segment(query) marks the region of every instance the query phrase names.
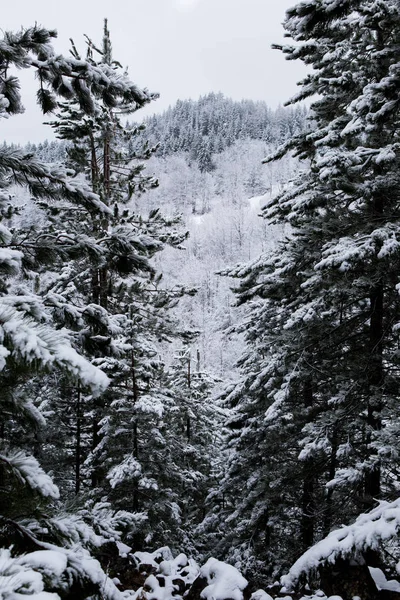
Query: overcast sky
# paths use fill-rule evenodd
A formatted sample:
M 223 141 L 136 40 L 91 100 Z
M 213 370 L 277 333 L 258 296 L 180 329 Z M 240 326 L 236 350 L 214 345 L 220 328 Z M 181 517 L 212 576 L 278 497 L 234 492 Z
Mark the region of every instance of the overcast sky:
M 3 30 L 14 30 L 37 23 L 49 28 L 57 28 L 58 38 L 55 43 L 57 51 L 66 52 L 69 48 L 69 37 L 73 38 L 78 48 L 83 50 L 85 33 L 97 43 L 101 43 L 103 19 L 108 17 L 114 57 L 129 68 L 130 78 L 141 86 L 160 93 L 160 99 L 144 109 L 149 114 L 162 111 L 178 99 L 196 98 L 211 91 L 220 92 L 235 99 L 249 98 L 266 101 L 272 108 L 284 102 L 296 92 L 296 83 L 305 75 L 301 65 L 286 61 L 278 50 L 271 50 L 271 44 L 284 41 L 282 23 L 286 9 L 294 4 L 295 0 L 15 0 L 2 9 L 1 26 Z M 50 127 L 40 126 L 43 119 L 34 105 L 35 89 L 27 73 L 23 73 L 22 80 L 25 114 L 2 122 L 3 139 L 13 142 L 39 141 L 51 136 Z

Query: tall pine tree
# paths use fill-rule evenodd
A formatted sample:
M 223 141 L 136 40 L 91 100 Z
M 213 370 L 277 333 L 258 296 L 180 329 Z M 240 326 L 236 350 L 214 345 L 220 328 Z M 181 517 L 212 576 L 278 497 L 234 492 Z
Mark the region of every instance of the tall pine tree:
M 292 151 L 306 162 L 303 172 L 285 191 L 268 202 L 263 213 L 269 222 L 290 226 L 290 233 L 275 251 L 231 273 L 242 280 L 237 291 L 239 302 L 248 305 L 248 318 L 241 328 L 247 333 L 247 350 L 242 359 L 243 379 L 228 397 L 234 410 L 230 424 L 232 457 L 221 489 L 229 499 L 219 512 L 224 551 L 249 570 L 273 574 L 334 526 L 373 506 L 376 500 L 397 494 L 398 473 L 392 459 L 398 455 L 398 318 L 400 313 L 399 282 L 399 154 L 398 47 L 400 15 L 397 1 L 347 0 L 340 1 L 312 0 L 298 4 L 286 14 L 285 29 L 295 44 L 281 47 L 289 60 L 301 59 L 311 70 L 294 102 L 317 95 L 312 106 L 313 128 L 293 138 L 268 161 Z
M 51 216 L 62 206 L 65 214 L 90 214 L 95 223 L 102 223 L 112 216 L 111 208 L 86 183 L 72 178 L 64 167 L 48 167 L 29 153 L 3 145 L 0 154 L 1 248 L 1 362 L 0 366 L 2 415 L 0 465 L 0 544 L 11 549 L 1 549 L 2 592 L 11 596 L 27 593 L 37 597 L 94 597 L 121 598 L 120 593 L 90 553 L 108 539 L 119 540 L 116 516 L 105 509 L 91 514 L 67 515 L 57 487 L 40 465 L 38 457 L 43 457 L 48 449 L 40 438 L 46 424 L 42 409 L 35 401 L 35 375 L 57 370 L 69 385 L 95 400 L 110 383 L 104 372 L 76 351 L 77 344 L 69 329 L 59 327 L 54 304 L 38 293 L 48 270 L 59 269 L 64 277 L 72 260 L 99 259 L 104 253 L 102 245 L 77 231 L 67 230 L 68 224 L 36 222 L 29 228 L 18 215 L 20 209 L 9 191 L 10 185 L 16 185 L 16 195 L 24 186 L 35 200 L 47 203 Z M 0 117 L 12 116 L 22 111 L 18 77 L 12 74 L 15 68 L 34 68 L 39 80 L 38 101 L 44 113 L 54 111 L 59 97 L 76 100 L 82 114 L 96 116 L 99 102 L 113 107 L 126 102 L 140 106 L 151 100 L 152 95 L 136 87 L 127 76 L 117 73 L 111 68 L 101 68 L 89 59 L 68 58 L 56 55 L 51 42 L 56 33 L 35 26 L 17 33 L 4 33 L 0 46 Z M 69 303 L 59 301 L 57 308 L 62 311 Z M 77 318 L 78 308 L 69 314 L 70 319 Z M 55 394 L 54 384 L 48 392 Z

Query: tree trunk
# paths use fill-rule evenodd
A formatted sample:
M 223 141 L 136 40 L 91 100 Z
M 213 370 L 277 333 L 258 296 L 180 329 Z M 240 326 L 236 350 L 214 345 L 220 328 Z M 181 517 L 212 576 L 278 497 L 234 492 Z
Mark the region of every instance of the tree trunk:
M 368 384 L 367 427 L 367 457 L 373 457 L 377 453 L 369 447 L 375 432 L 380 430 L 382 426 L 382 386 L 384 377 L 383 360 L 383 348 L 384 326 L 383 322 L 384 310 L 384 285 L 381 278 L 371 289 L 370 294 L 369 352 L 369 359 L 367 380 Z M 375 504 L 374 499 L 380 496 L 380 485 L 381 475 L 379 462 L 376 456 L 375 464 L 365 477 L 364 487 L 365 501 L 367 508 L 371 507 Z M 383 199 L 379 196 L 373 201 L 372 214 L 374 220 L 382 219 L 383 213 Z
M 327 536 L 331 529 L 333 522 L 333 513 L 332 500 L 333 490 L 330 486 L 326 493 L 326 503 L 323 526 L 323 533 L 324 537 Z M 329 474 L 328 472 L 329 481 L 333 480 L 335 476 L 337 464 L 337 449 L 338 443 L 336 425 L 333 428 L 331 439 L 331 444 L 332 448 L 329 463 Z
M 99 270 L 99 303 L 103 308 L 107 309 L 108 305 L 108 298 L 109 294 L 108 285 L 108 271 L 107 267 L 104 267 Z
M 99 428 L 99 419 L 100 419 L 98 411 L 96 408 L 94 408 L 92 420 L 92 451 L 93 461 L 91 479 L 92 488 L 96 488 L 101 481 L 101 477 L 99 464 L 97 459 L 95 456 L 95 451 L 100 441 Z
M 99 169 L 97 159 L 94 136 L 90 132 L 90 137 L 91 159 L 91 178 L 92 188 L 94 192 L 98 192 L 99 173 Z
M 110 133 L 107 129 L 105 136 L 104 143 L 103 168 L 104 185 L 105 197 L 105 201 L 108 205 L 110 191 L 111 177 L 111 172 L 110 149 Z
M 367 423 L 368 427 L 367 440 L 367 445 L 371 444 L 373 433 L 380 430 L 382 425 L 381 419 L 382 403 L 383 363 L 383 284 L 380 282 L 372 289 L 370 297 L 370 307 L 371 311 L 370 324 L 370 362 L 368 372 L 368 390 Z M 365 476 L 365 500 L 367 505 L 372 507 L 376 498 L 380 495 L 380 466 L 377 459 L 376 464 Z M 367 448 L 368 455 L 372 456 L 376 453 Z
M 93 269 L 92 271 L 91 286 L 91 290 L 92 302 L 95 304 L 100 304 L 100 285 L 99 270 L 97 269 Z
M 76 437 L 75 460 L 75 494 L 79 494 L 80 490 L 80 485 L 81 453 L 81 417 L 81 393 L 80 386 L 78 386 L 77 393 L 76 416 Z
M 301 539 L 304 549 L 308 548 L 314 543 L 315 515 L 315 482 L 314 463 L 313 459 L 308 459 L 304 462 L 303 471 L 303 481 L 301 507 L 302 511 L 301 526 Z M 311 408 L 313 404 L 313 391 L 311 377 L 305 382 L 304 389 L 304 407 Z

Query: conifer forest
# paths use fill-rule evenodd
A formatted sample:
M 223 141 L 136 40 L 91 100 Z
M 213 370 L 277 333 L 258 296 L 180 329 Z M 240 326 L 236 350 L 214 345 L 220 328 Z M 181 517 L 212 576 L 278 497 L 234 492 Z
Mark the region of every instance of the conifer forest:
M 56 31 L 37 25 L 0 33 L 0 119 L 13 120 L 23 110 L 21 70 L 33 71 L 47 141 L 17 145 L 0 141 L 0 600 L 400 600 L 400 0 L 302 0 L 287 11 L 283 27 L 287 42 L 274 50 L 308 67 L 296 96 L 273 110 L 266 101 L 234 100 L 217 91 L 193 100 L 179 100 L 162 113 L 142 118 L 139 111 L 158 96 L 137 84 L 115 55 L 107 19 L 97 41 L 87 37 L 64 55 L 55 50 Z

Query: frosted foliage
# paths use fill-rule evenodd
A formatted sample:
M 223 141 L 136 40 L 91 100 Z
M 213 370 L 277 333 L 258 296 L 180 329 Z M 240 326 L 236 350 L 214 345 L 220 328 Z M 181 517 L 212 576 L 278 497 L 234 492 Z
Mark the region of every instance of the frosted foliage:
M 0 455 L 0 461 L 4 463 L 10 468 L 12 472 L 21 482 L 45 497 L 49 497 L 55 499 L 59 499 L 59 491 L 56 485 L 55 486 L 50 477 L 43 471 L 36 459 L 32 456 L 27 455 L 21 451 L 14 451 L 6 455 Z
M 8 118 L 9 115 L 7 114 L 6 109 L 7 109 L 9 105 L 9 101 L 4 95 L 0 93 L 0 118 Z
M 25 597 L 31 600 L 60 600 L 60 596 L 55 593 L 51 593 L 44 591 L 43 572 L 50 576 L 59 577 L 66 566 L 66 559 L 58 553 L 50 551 L 36 552 L 17 558 L 12 558 L 11 553 L 9 549 L 0 549 L 0 596 L 2 600 L 20 600 Z
M 80 515 L 66 515 L 68 516 L 55 517 L 48 520 L 48 525 L 57 537 L 61 537 L 65 539 L 71 547 L 74 546 L 88 546 L 99 547 L 104 542 L 104 538 L 96 534 L 92 528 L 88 524 L 84 522 Z M 32 529 L 35 531 L 35 525 L 31 524 Z
M 10 445 L 19 440 L 23 448 L 33 447 L 50 470 L 53 466 L 68 490 L 73 478 L 70 460 L 64 461 L 66 455 L 73 456 L 76 446 L 76 462 L 83 464 L 90 437 L 85 425 L 90 419 L 96 427 L 100 404 L 109 407 L 108 398 L 97 404 L 92 397 L 104 392 L 110 382 L 105 373 L 77 352 L 77 348 L 105 368 L 116 365 L 108 350 L 89 353 L 83 346 L 85 339 L 98 328 L 108 327 L 107 336 L 100 333 L 91 337 L 94 346 L 115 337 L 116 353 L 128 352 L 132 346 L 120 339 L 127 334 L 127 305 L 122 302 L 121 316 L 111 315 L 100 307 L 96 315 L 92 305 L 82 308 L 95 286 L 85 281 L 83 294 L 77 287 L 85 277 L 123 256 L 146 275 L 137 287 L 146 284 L 152 272 L 147 259 L 164 244 L 144 233 L 148 227 L 141 224 L 112 227 L 114 215 L 109 194 L 61 164 L 44 164 L 34 153 L 4 144 L 0 148 L 0 217 L 11 229 L 0 223 L 0 266 L 1 277 L 0 319 L 0 371 L 7 389 L 2 395 L 2 407 L 6 420 L 2 433 Z M 10 450 L 4 441 L 0 462 L 7 474 L 1 503 L 7 527 L 1 534 L 7 545 L 19 540 L 11 552 L 19 552 L 25 542 L 42 549 L 14 560 L 8 550 L 0 551 L 0 598 L 18 598 L 28 596 L 34 600 L 57 599 L 59 595 L 45 591 L 47 585 L 64 597 L 91 597 L 118 600 L 123 596 L 90 553 L 110 540 L 116 542 L 123 529 L 131 532 L 144 517 L 117 510 L 103 511 L 79 510 L 77 503 L 70 505 L 73 515 L 59 516 L 64 504 L 50 501 L 59 499 L 59 490 L 29 451 Z M 116 62 L 93 59 L 93 47 L 88 39 L 87 59 L 81 59 L 73 48 L 73 58 L 55 54 L 51 41 L 57 33 L 36 27 L 0 35 L 0 115 L 22 113 L 23 109 L 18 77 L 9 73 L 27 68 L 39 75 L 40 83 L 37 98 L 44 114 L 61 109 L 61 99 L 67 100 L 91 122 L 91 136 L 102 120 L 101 141 L 110 123 L 118 129 L 114 115 L 131 113 L 156 97 L 131 82 L 126 71 L 119 72 Z M 70 423 L 75 416 L 75 389 L 85 405 L 84 414 L 77 414 L 78 422 L 82 422 L 82 444 L 79 448 L 78 433 Z M 38 424 L 41 410 L 55 419 L 38 435 L 27 420 L 28 410 Z M 17 395 L 37 397 L 38 413 Z M 70 264 L 80 272 L 70 275 L 68 288 L 64 273 Z M 62 373 L 57 377 L 49 373 L 56 369 Z M 133 172 L 128 175 L 130 181 L 137 175 Z M 136 467 L 129 462 L 130 471 Z
M 122 600 L 123 596 L 114 583 L 106 574 L 97 560 L 92 558 L 88 553 L 81 555 L 78 554 L 74 555 L 75 565 L 77 570 L 82 576 L 87 578 L 97 585 L 101 592 L 104 599 L 109 600 Z
M 71 577 L 78 581 L 90 581 L 100 590 L 105 600 L 121 600 L 122 596 L 111 579 L 105 573 L 98 560 L 94 559 L 75 538 L 71 549 L 53 546 L 52 544 L 43 543 L 41 544 L 49 549 L 33 552 L 19 557 L 15 559 L 11 559 L 9 550 L 0 550 L 0 598 L 20 599 L 20 596 L 6 595 L 1 596 L 4 592 L 3 588 L 10 583 L 15 586 L 14 591 L 24 587 L 28 588 L 22 592 L 28 594 L 28 598 L 34 598 L 38 600 L 56 599 L 60 597 L 56 594 L 48 594 L 43 591 L 43 583 L 42 574 L 52 586 L 67 589 L 71 581 Z M 36 593 L 41 594 L 37 596 L 31 595 Z M 10 574 L 10 579 L 5 578 Z
M 101 597 L 105 600 L 122 600 L 122 595 L 111 579 L 107 575 L 102 568 L 98 560 L 94 559 L 87 550 L 76 546 L 72 549 L 57 548 L 57 553 L 61 553 L 65 555 L 67 562 L 66 575 L 68 580 L 72 574 L 74 579 L 92 582 L 101 592 Z M 34 556 L 34 561 L 38 564 L 39 559 Z M 61 561 L 56 564 L 61 566 Z
M 239 327 L 234 321 L 230 331 L 244 333 L 246 347 L 238 362 L 243 374 L 239 384 L 224 398 L 232 410 L 227 437 L 227 468 L 217 487 L 223 503 L 207 515 L 211 544 L 261 582 L 285 569 L 324 532 L 355 520 L 361 506 L 367 511 L 378 498 L 398 496 L 398 336 L 392 335 L 392 326 L 398 319 L 400 305 L 395 286 L 398 282 L 400 247 L 398 215 L 399 195 L 398 97 L 392 92 L 399 86 L 398 39 L 400 24 L 399 2 L 391 1 L 308 0 L 288 10 L 284 28 L 295 44 L 282 48 L 289 59 L 299 58 L 310 68 L 297 99 L 313 96 L 310 128 L 283 145 L 265 163 L 293 154 L 306 160 L 303 170 L 277 195 L 266 193 L 263 214 L 269 223 L 281 224 L 281 244 L 227 273 L 241 279 L 236 288 L 239 306 L 248 309 Z M 325 562 L 334 562 L 338 557 L 357 558 L 367 548 L 376 549 L 397 534 L 400 515 L 398 504 L 386 504 L 333 533 L 300 557 L 283 581 L 290 586 Z M 226 171 L 230 192 L 237 192 L 234 175 L 239 175 L 234 162 Z M 393 78 L 380 79 L 390 71 Z
M 90 386 L 94 395 L 99 394 L 105 390 L 109 383 L 108 377 L 99 369 L 92 365 L 89 361 L 85 359 L 70 346 L 65 342 L 58 345 L 55 353 L 54 362 L 58 365 L 62 366 L 68 370 L 71 374 L 80 379 L 83 385 Z
M 342 469 L 337 469 L 336 473 L 334 478 L 326 484 L 326 488 L 333 488 L 345 485 L 353 485 L 362 480 L 362 463 L 358 463 L 356 468 L 351 467 Z
M 5 270 L 9 273 L 14 274 L 18 273 L 20 269 L 23 253 L 19 251 L 8 248 L 0 248 L 0 269 Z M 3 231 L 0 231 L 0 235 L 3 235 Z
M 67 337 L 60 332 L 54 330 L 45 324 L 38 323 L 28 317 L 22 311 L 11 308 L 9 300 L 6 298 L 0 301 L 0 369 L 4 369 L 6 365 L 6 359 L 10 354 L 28 363 L 37 363 L 43 368 L 62 367 L 81 380 L 83 384 L 91 387 L 94 393 L 101 393 L 108 386 L 108 379 L 105 374 L 77 353 L 70 345 Z
M 106 540 L 120 541 L 123 535 L 121 529 L 132 533 L 138 530 L 147 519 L 146 513 L 136 512 L 133 513 L 121 510 L 116 512 L 114 507 L 108 502 L 95 503 L 89 510 L 82 510 L 81 514 L 83 518 L 87 518 L 91 522 L 91 527 L 85 525 L 90 535 L 89 540 L 91 545 L 95 545 L 99 546 Z M 98 534 L 94 534 L 93 528 Z
M 307 550 L 294 564 L 287 575 L 282 578 L 283 585 L 287 588 L 292 588 L 303 574 L 308 575 L 322 565 L 326 563 L 334 564 L 338 558 L 354 556 L 368 549 L 378 549 L 381 543 L 392 538 L 397 535 L 400 528 L 400 498 L 393 502 L 381 502 L 378 507 L 368 513 L 360 515 L 354 523 L 331 532 L 328 536 Z
M 336 244 L 327 246 L 323 251 L 323 258 L 315 267 L 316 270 L 335 267 L 344 272 L 353 268 L 357 263 L 361 263 L 374 256 L 383 259 L 395 254 L 400 250 L 400 240 L 398 239 L 398 230 L 394 225 L 389 224 L 384 228 L 379 228 L 372 232 L 369 237 L 362 235 L 345 238 L 341 238 Z
M 44 574 L 49 577 L 53 577 L 55 578 L 60 577 L 67 567 L 67 558 L 64 553 L 51 550 L 43 550 L 39 551 L 36 551 L 24 556 L 19 559 L 20 564 L 24 564 L 39 569 Z
M 243 600 L 243 591 L 249 582 L 242 576 L 236 568 L 220 561 L 214 558 L 210 558 L 200 570 L 200 576 L 207 578 L 208 585 L 201 593 L 201 597 L 207 600 L 223 600 L 227 598 L 234 600 Z
M 127 456 L 122 462 L 113 468 L 112 468 L 107 477 L 109 479 L 111 487 L 114 488 L 118 485 L 128 480 L 138 479 L 142 473 L 142 468 L 140 464 L 135 457 L 131 456 Z
M 101 592 L 103 600 L 122 600 L 122 595 L 116 587 L 112 580 L 108 577 L 100 565 L 99 561 L 90 556 L 89 552 L 78 545 L 74 545 L 73 549 L 62 548 L 53 546 L 50 544 L 43 544 L 48 546 L 48 550 L 38 551 L 20 557 L 15 561 L 18 565 L 22 565 L 26 570 L 31 569 L 35 571 L 35 581 L 39 583 L 43 589 L 42 580 L 42 574 L 46 576 L 46 580 L 50 580 L 52 584 L 67 589 L 72 576 L 76 580 L 92 582 Z M 53 598 L 60 598 L 56 593 L 55 595 L 43 596 L 43 600 Z M 42 600 L 42 596 L 38 596 L 38 600 Z
M 152 414 L 157 415 L 160 419 L 163 415 L 164 409 L 163 403 L 158 399 L 153 396 L 143 394 L 137 401 L 136 404 L 136 408 L 139 413 Z

